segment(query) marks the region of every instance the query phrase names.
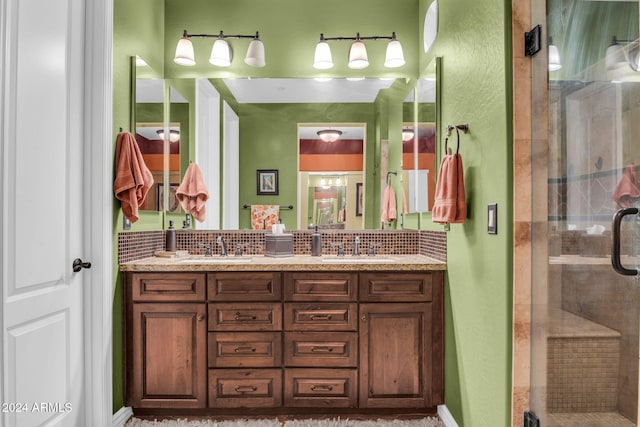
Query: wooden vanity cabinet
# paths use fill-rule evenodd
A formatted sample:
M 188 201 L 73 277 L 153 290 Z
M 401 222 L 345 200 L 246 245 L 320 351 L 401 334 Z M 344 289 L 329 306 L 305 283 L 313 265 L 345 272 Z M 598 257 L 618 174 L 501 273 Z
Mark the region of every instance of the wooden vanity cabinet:
M 138 408 L 206 408 L 206 352 L 207 316 L 205 300 L 206 283 L 204 274 L 190 273 L 127 273 L 125 277 L 126 313 L 125 323 L 126 339 L 126 404 Z

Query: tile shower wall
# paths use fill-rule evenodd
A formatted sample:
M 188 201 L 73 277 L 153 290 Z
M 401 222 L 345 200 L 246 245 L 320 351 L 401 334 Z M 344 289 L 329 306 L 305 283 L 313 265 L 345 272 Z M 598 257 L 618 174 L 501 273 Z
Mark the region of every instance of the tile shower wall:
M 398 231 L 368 230 L 363 231 L 338 231 L 322 232 L 323 255 L 335 254 L 337 250 L 335 245 L 342 244 L 346 253 L 351 253 L 355 236 L 359 236 L 361 240 L 360 246 L 362 254 L 367 252 L 370 243 L 376 245 L 376 253 L 381 255 L 402 254 L 422 254 L 446 263 L 446 233 L 437 231 Z M 186 250 L 193 255 L 204 255 L 209 244 L 214 254 L 220 254 L 220 247 L 215 243 L 218 236 L 224 237 L 230 255 L 240 246 L 245 255 L 262 255 L 264 252 L 266 232 L 249 230 L 245 231 L 215 231 L 177 230 L 177 250 Z M 118 262 L 122 263 L 153 256 L 154 252 L 164 250 L 164 231 L 152 232 L 121 232 L 118 237 Z M 310 255 L 311 239 L 312 231 L 308 230 L 293 231 L 293 247 L 294 255 Z

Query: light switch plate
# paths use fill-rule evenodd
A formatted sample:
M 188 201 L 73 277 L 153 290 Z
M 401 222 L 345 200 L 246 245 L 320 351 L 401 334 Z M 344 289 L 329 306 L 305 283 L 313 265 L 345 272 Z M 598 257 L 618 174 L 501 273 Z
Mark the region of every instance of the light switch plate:
M 497 216 L 498 212 L 497 207 L 497 203 L 493 203 L 488 205 L 487 216 L 487 232 L 490 234 L 497 234 Z

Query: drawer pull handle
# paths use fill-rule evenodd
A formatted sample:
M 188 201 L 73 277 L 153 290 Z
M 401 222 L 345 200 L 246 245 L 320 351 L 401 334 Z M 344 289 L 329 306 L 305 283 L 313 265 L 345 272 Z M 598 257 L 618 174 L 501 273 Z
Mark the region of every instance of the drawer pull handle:
M 330 392 L 333 390 L 333 386 L 329 385 L 315 385 L 310 388 L 310 390 L 316 392 L 316 391 L 321 392 Z
M 333 350 L 333 348 L 328 346 L 315 347 L 315 346 L 311 348 L 311 352 L 314 353 L 331 353 Z
M 237 347 L 233 350 L 237 353 L 254 353 L 256 352 L 256 348 L 246 346 L 244 347 Z
M 257 316 L 255 315 L 244 315 L 238 312 L 235 315 L 235 320 L 238 321 L 253 321 L 257 319 Z
M 237 393 L 252 393 L 256 391 L 257 391 L 257 387 L 253 386 L 237 386 L 236 385 L 235 390 Z
M 315 314 L 310 316 L 310 319 L 315 321 L 316 320 L 330 320 L 332 319 L 332 315 L 331 314 L 315 315 Z

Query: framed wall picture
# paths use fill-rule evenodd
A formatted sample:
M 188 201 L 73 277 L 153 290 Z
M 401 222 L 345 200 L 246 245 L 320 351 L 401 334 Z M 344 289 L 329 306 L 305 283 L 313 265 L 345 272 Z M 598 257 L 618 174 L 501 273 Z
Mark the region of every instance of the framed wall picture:
M 278 170 L 257 170 L 256 176 L 257 182 L 257 195 L 278 195 Z
M 356 183 L 356 211 L 355 215 L 358 216 L 362 216 L 363 210 L 363 183 Z

